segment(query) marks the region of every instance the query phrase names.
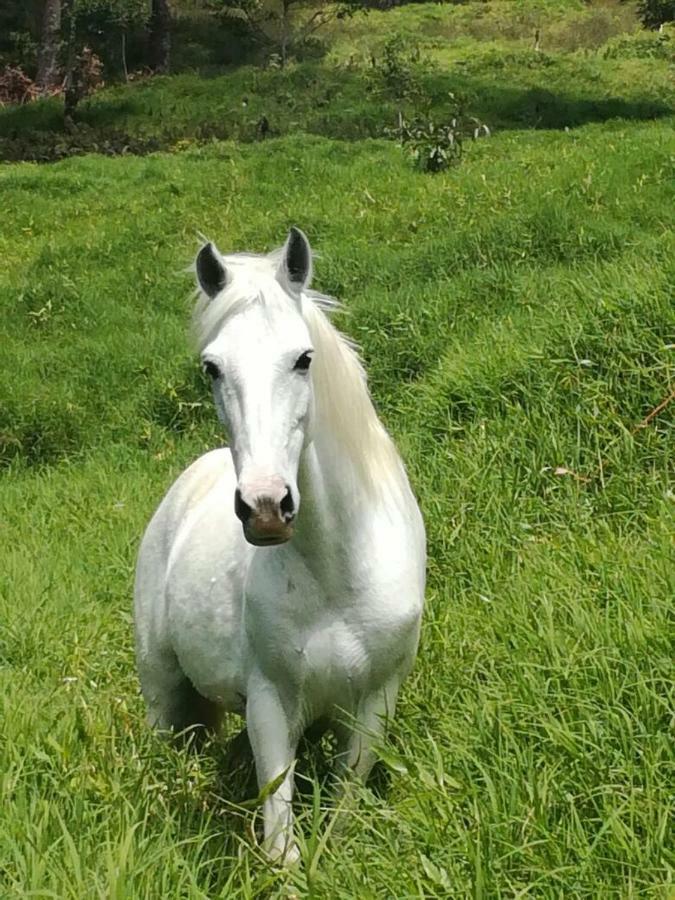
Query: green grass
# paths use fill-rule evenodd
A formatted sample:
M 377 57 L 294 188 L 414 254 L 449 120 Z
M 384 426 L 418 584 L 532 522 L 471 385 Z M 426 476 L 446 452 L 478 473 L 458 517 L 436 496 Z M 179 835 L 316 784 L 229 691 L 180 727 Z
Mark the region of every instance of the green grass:
M 331 30 L 330 56 L 341 59 L 355 52 L 364 52 L 384 39 L 392 27 L 413 39 L 433 47 L 451 49 L 459 44 L 464 47 L 499 40 L 511 45 L 531 48 L 534 43 L 535 30 L 539 31 L 542 50 L 595 50 L 614 35 L 634 33 L 639 25 L 634 5 L 610 0 L 601 4 L 589 4 L 579 0 L 568 0 L 564 3 L 553 0 L 493 0 L 489 3 L 431 4 L 412 4 L 385 11 L 372 10 L 365 16 L 356 15 L 344 24 L 337 23 Z
M 223 139 L 252 142 L 260 140 L 259 123 L 264 115 L 273 137 L 302 132 L 350 141 L 381 137 L 397 123 L 399 109 L 408 117 L 427 111 L 438 121 L 448 121 L 457 106 L 450 93 L 461 99 L 467 111 L 487 123 L 492 130 L 570 128 L 617 119 L 651 120 L 672 115 L 675 105 L 675 90 L 672 74 L 673 50 L 658 57 L 634 55 L 630 47 L 636 19 L 631 5 L 617 4 L 599 8 L 528 0 L 522 3 L 447 5 L 418 4 L 341 21 L 325 34 L 331 49 L 323 61 L 292 63 L 285 71 L 248 66 L 208 71 L 208 78 L 194 72 L 112 86 L 96 93 L 78 107 L 77 128 L 64 127 L 61 101 L 55 99 L 0 110 L 0 159 L 51 160 L 90 150 L 106 153 L 147 152 L 161 149 L 180 150 L 191 144 Z M 400 97 L 374 73 L 370 57 L 381 60 L 383 45 L 395 33 L 419 47 L 425 64 L 413 67 L 414 82 L 426 99 Z M 532 50 L 533 28 L 541 29 L 542 52 Z M 663 47 L 675 45 L 666 34 Z M 595 19 L 608 20 L 601 29 Z
M 221 142 L 143 158 L 86 156 L 47 166 L 15 164 L 2 166 L 0 413 L 0 896 L 69 898 L 244 897 L 668 897 L 672 889 L 672 645 L 669 629 L 674 589 L 672 403 L 642 429 L 635 426 L 673 390 L 673 117 L 653 121 L 592 121 L 571 131 L 506 129 L 472 146 L 460 168 L 433 178 L 419 175 L 393 143 L 298 134 L 262 143 Z M 253 836 L 259 817 L 239 804 L 251 794 L 248 769 L 215 743 L 199 758 L 166 745 L 146 729 L 132 658 L 131 588 L 136 548 L 151 512 L 173 479 L 197 454 L 223 440 L 187 337 L 189 279 L 184 274 L 202 230 L 226 249 L 268 250 L 295 221 L 318 249 L 317 287 L 346 301 L 338 323 L 362 345 L 376 403 L 405 457 L 426 518 L 429 540 L 429 591 L 420 652 L 383 757 L 384 772 L 334 830 L 325 797 L 309 782 L 298 802 L 304 866 L 289 874 L 272 871 L 260 859 Z M 567 94 L 600 102 L 603 90 L 582 85 L 589 60 L 560 56 Z M 591 58 L 605 79 L 618 78 L 615 61 Z M 183 77 L 156 86 L 181 103 Z M 517 57 L 508 62 L 525 82 L 533 70 Z M 630 103 L 635 84 L 613 96 Z M 310 754 L 307 769 L 322 771 L 321 760 Z

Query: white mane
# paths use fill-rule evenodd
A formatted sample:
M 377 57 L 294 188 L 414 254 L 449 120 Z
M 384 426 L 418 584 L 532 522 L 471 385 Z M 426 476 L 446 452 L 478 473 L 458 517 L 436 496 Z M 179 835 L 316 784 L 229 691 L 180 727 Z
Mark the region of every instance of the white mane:
M 405 483 L 404 471 L 396 448 L 377 416 L 368 391 L 366 374 L 355 348 L 330 322 L 326 315 L 339 307 L 337 300 L 312 290 L 304 290 L 301 296 L 301 313 L 308 329 L 316 353 L 310 371 L 315 401 L 315 430 L 317 438 L 323 433 L 331 438 L 325 446 L 337 445 L 349 459 L 356 475 L 371 495 L 395 491 Z M 250 254 L 234 254 L 222 257 L 225 266 L 239 275 L 213 299 L 199 290 L 193 317 L 193 331 L 200 352 L 216 336 L 228 318 L 254 303 L 295 306 L 295 301 L 280 287 L 276 274 L 282 250 L 278 249 L 265 256 Z

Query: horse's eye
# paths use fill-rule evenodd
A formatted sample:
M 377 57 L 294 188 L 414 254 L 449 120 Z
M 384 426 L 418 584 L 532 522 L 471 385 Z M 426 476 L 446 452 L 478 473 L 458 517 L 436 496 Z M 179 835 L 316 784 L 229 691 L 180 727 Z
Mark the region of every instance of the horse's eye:
M 203 364 L 203 370 L 206 375 L 213 380 L 215 380 L 219 378 L 221 374 L 219 367 L 211 360 L 206 360 Z
M 294 370 L 297 371 L 305 372 L 309 369 L 312 359 L 312 351 L 307 351 L 300 355 L 300 356 L 296 361 L 294 366 Z

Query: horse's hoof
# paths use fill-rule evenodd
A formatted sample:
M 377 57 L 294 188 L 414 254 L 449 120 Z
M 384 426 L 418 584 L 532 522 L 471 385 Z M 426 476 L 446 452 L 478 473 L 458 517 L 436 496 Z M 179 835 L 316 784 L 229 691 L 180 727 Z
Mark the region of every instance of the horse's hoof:
M 276 847 L 272 847 L 266 851 L 267 858 L 272 865 L 276 867 L 288 867 L 297 864 L 301 858 L 300 852 L 295 841 L 286 846 Z

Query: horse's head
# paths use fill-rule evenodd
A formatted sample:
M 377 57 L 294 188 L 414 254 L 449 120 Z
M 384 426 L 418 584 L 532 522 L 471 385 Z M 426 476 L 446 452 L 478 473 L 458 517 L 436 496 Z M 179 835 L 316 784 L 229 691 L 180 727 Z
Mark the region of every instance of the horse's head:
M 248 541 L 257 546 L 281 544 L 291 538 L 300 501 L 296 477 L 305 440 L 312 399 L 309 371 L 314 348 L 302 312 L 302 292 L 311 278 L 311 251 L 304 233 L 293 227 L 277 262 L 273 263 L 269 257 L 239 256 L 223 257 L 211 242 L 202 247 L 196 259 L 196 275 L 202 294 L 202 363 L 212 382 L 217 411 L 228 431 L 237 480 L 234 505 Z

